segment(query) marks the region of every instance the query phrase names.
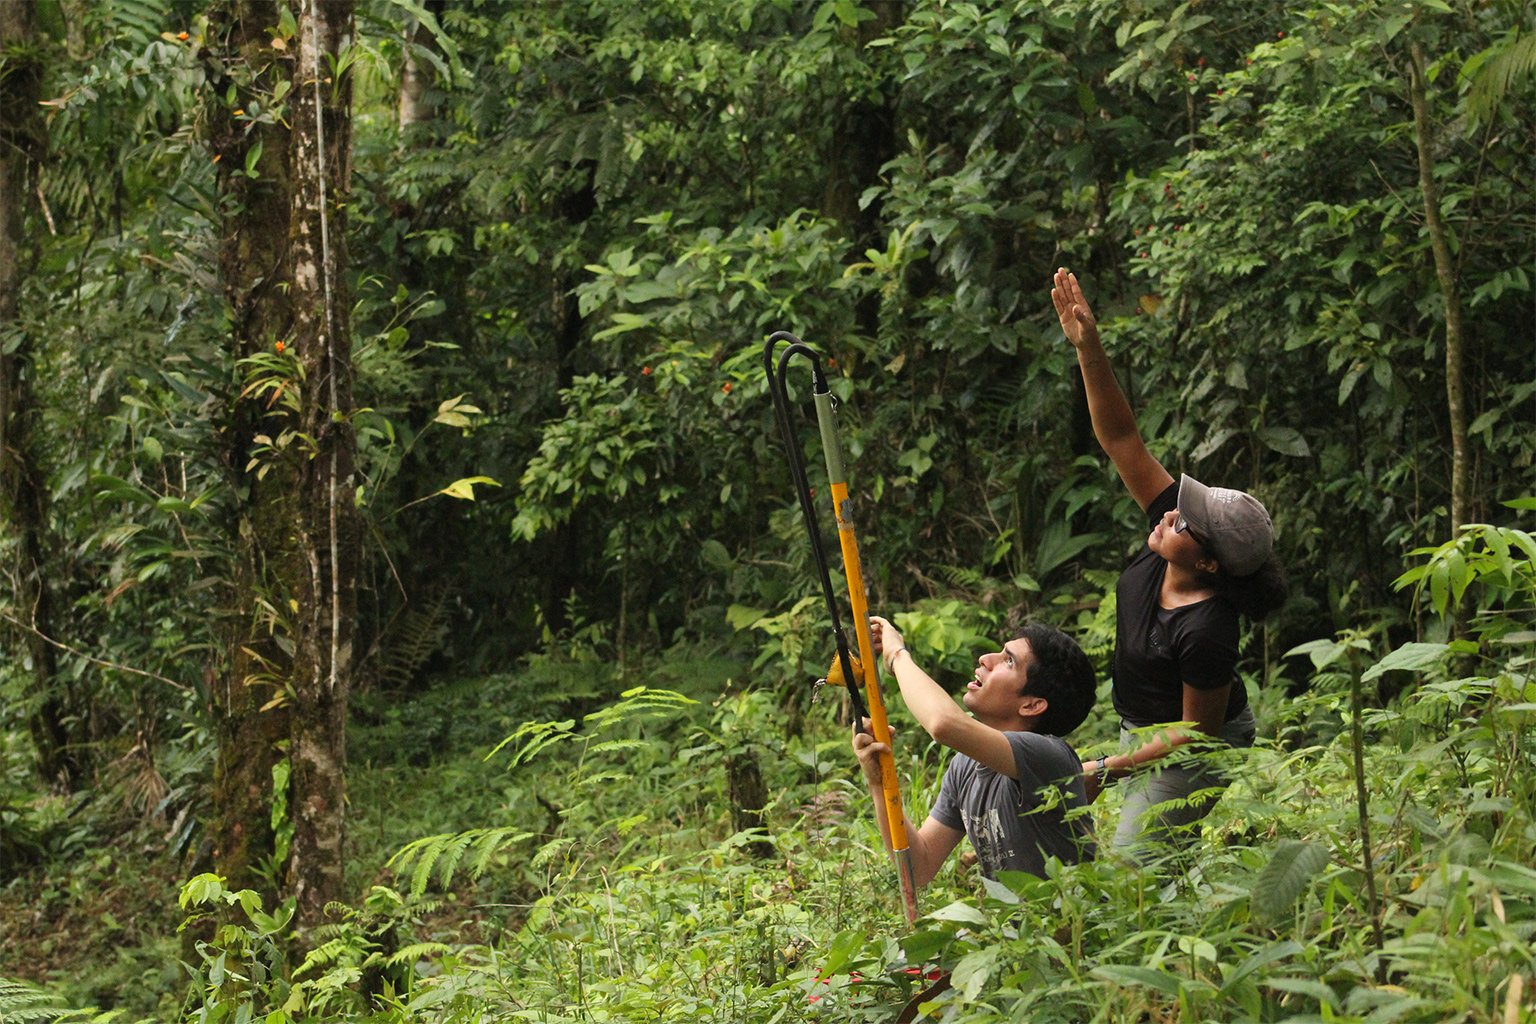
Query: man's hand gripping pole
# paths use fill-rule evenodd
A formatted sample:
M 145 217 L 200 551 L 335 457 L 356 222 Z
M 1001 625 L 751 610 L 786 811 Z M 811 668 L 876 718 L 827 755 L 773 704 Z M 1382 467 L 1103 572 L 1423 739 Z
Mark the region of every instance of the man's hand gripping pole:
M 879 684 L 878 667 L 869 630 L 867 596 L 854 525 L 842 449 L 836 427 L 835 405 L 816 353 L 788 332 L 777 332 L 766 341 L 763 358 L 777 417 L 820 576 L 837 647 L 837 666 L 847 685 L 857 723 L 869 718 L 872 736 L 887 748 L 879 758 L 890 850 L 898 869 L 904 909 L 909 924 L 915 924 L 917 916 L 916 889 L 905 817 L 894 760 L 891 736 Z M 813 371 L 813 395 L 847 583 L 858 652 L 855 660 L 842 629 L 808 483 L 790 420 L 784 375 L 789 360 L 797 354 L 810 360 Z M 774 351 L 780 341 L 791 342 L 774 365 Z

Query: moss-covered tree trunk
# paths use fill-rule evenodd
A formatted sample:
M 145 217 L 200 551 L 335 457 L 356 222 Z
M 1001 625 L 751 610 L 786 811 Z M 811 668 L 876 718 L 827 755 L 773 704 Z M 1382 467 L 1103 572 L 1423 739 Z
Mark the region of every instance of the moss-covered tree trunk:
M 291 110 L 294 202 L 290 224 L 294 347 L 304 370 L 300 429 L 310 456 L 305 462 L 297 501 L 302 567 L 296 581 L 295 703 L 291 737 L 292 785 L 290 805 L 294 827 L 292 874 L 299 924 L 306 933 L 322 922 L 325 904 L 342 896 L 345 823 L 345 719 L 355 665 L 354 634 L 360 543 L 354 503 L 355 436 L 349 419 L 352 403 L 350 301 L 346 288 L 346 207 L 350 181 L 351 75 L 354 11 L 351 0 L 305 0 L 298 20 L 297 61 Z
M 26 206 L 33 192 L 31 170 L 44 147 L 39 102 L 42 67 L 32 26 L 33 6 L 27 3 L 0 3 L 0 524 L 4 525 L 5 578 L 11 592 L 11 613 L 5 630 L 16 639 L 13 649 L 25 657 L 32 707 L 27 716 L 38 772 L 47 785 L 69 791 L 79 788 L 84 770 L 79 748 L 71 743 L 69 700 L 60 692 L 50 599 L 45 570 L 48 495 L 35 447 L 34 422 L 37 414 L 31 384 L 31 340 L 8 330 L 16 319 L 22 282 Z
M 233 399 L 224 446 L 227 473 L 236 499 L 230 529 L 236 551 L 228 620 L 222 624 L 223 656 L 207 695 L 217 744 L 210 828 L 215 869 L 234 888 L 261 888 L 262 861 L 280 857 L 271 820 L 273 770 L 289 731 L 289 709 L 280 699 L 293 668 L 285 643 L 289 626 L 272 610 L 286 607 L 296 569 L 295 497 L 298 477 L 294 464 L 280 460 L 251 465 L 256 435 L 281 433 L 283 426 L 261 397 Z M 220 47 L 212 66 L 212 101 L 208 121 L 224 212 L 219 254 L 222 285 L 231 320 L 230 348 L 238 359 L 273 351 L 292 329 L 288 242 L 292 189 L 289 165 L 289 131 L 280 118 L 265 122 L 235 116 L 234 110 L 271 110 L 280 83 L 291 83 L 291 60 L 270 45 L 280 16 L 277 0 L 231 0 L 214 8 L 210 22 Z M 244 173 L 248 154 L 259 145 L 254 179 Z

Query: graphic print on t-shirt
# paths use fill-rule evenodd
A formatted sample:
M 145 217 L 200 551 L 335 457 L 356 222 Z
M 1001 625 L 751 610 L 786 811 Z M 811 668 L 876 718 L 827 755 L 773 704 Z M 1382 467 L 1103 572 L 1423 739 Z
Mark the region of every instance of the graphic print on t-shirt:
M 998 807 L 989 807 L 981 814 L 974 814 L 963 808 L 964 829 L 970 840 L 980 862 L 989 869 L 988 874 L 994 874 L 999 866 L 1008 864 L 1014 855 L 1007 831 L 1003 825 Z

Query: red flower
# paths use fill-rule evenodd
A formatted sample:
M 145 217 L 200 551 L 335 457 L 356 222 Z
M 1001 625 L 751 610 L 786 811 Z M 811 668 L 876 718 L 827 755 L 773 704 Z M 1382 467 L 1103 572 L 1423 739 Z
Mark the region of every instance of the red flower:
M 642 368 L 641 372 L 642 376 L 648 377 L 652 375 L 653 371 L 651 367 L 647 365 Z
M 731 393 L 733 387 L 732 383 L 728 381 L 723 384 L 721 389 L 723 393 L 727 395 Z
M 187 41 L 190 37 L 188 32 L 184 31 L 177 34 L 176 38 L 181 41 Z
M 1286 37 L 1284 31 L 1277 31 L 1277 39 L 1282 39 Z
M 275 342 L 275 351 L 279 354 L 284 353 L 286 346 L 284 342 L 280 340 Z

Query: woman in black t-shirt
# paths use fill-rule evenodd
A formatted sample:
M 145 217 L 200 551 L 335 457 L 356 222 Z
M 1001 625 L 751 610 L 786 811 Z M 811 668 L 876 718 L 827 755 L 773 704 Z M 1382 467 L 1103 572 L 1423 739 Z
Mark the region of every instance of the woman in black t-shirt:
M 1286 584 L 1272 553 L 1274 528 L 1265 506 L 1246 492 L 1206 486 L 1185 474 L 1178 483 L 1148 450 L 1104 352 L 1094 318 L 1075 276 L 1060 268 L 1053 279 L 1052 299 L 1064 332 L 1077 352 L 1095 435 L 1132 496 L 1148 515 L 1147 543 L 1124 570 L 1117 586 L 1117 632 L 1113 674 L 1113 703 L 1121 718 L 1124 752 L 1083 763 L 1090 800 L 1108 781 L 1135 774 L 1135 789 L 1128 795 L 1113 845 L 1143 855 L 1190 837 L 1226 783 L 1218 773 L 1167 755 L 1196 739 L 1214 739 L 1238 746 L 1253 743 L 1254 721 L 1244 686 L 1236 673 L 1240 615 L 1258 621 L 1283 602 Z M 1194 728 L 1169 728 L 1132 747 L 1132 730 L 1184 721 Z

